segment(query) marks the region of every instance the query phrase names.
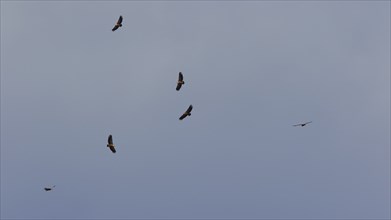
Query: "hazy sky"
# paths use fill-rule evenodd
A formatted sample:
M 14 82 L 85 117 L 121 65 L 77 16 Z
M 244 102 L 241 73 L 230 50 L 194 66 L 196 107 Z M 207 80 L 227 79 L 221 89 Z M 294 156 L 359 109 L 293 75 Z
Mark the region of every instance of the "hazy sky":
M 59 218 L 267 218 L 390 218 L 390 1 L 211 1 L 115 1 L 1 1 L 1 219 L 24 218 L 52 219 Z M 178 71 L 183 72 L 186 83 L 178 93 L 175 89 Z M 114 155 L 106 146 L 108 134 L 112 135 L 118 152 Z M 194 107 L 192 115 L 181 122 L 177 119 L 191 103 Z M 124 18 L 123 27 L 114 32 L 110 31 L 121 14 Z M 306 127 L 293 127 L 297 122 L 314 121 Z M 56 184 L 55 190 L 46 193 L 42 188 Z

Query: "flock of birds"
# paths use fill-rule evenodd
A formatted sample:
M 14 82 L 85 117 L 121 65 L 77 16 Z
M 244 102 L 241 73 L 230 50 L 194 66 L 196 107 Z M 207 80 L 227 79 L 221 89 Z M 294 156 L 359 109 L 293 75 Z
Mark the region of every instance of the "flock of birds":
M 177 83 L 176 89 L 178 92 L 185 83 L 183 79 L 183 75 L 182 72 L 179 72 Z M 111 133 L 108 138 L 108 142 L 107 147 L 114 153 L 116 153 L 115 145 L 113 143 L 113 139 Z M 188 116 L 191 116 L 191 112 L 193 108 L 193 107 L 191 104 L 186 111 L 179 117 L 179 120 L 182 120 Z M 118 28 L 122 26 L 121 21 L 122 23 L 122 17 L 121 15 L 117 23 L 113 29 L 112 30 L 114 31 L 118 29 Z M 302 126 L 304 126 L 303 124 Z
M 184 79 L 182 72 L 179 72 L 176 89 L 178 92 L 181 88 L 183 84 L 184 85 L 185 84 Z M 116 153 L 115 145 L 113 143 L 113 138 L 111 134 L 108 137 L 108 141 L 107 146 L 111 151 L 112 153 Z M 191 116 L 191 112 L 193 108 L 193 107 L 191 104 L 187 109 L 179 118 L 179 120 L 182 120 L 188 116 Z M 117 30 L 120 27 L 122 27 L 123 16 L 120 16 L 115 25 L 112 29 L 113 32 Z M 309 122 L 301 123 L 293 125 L 294 127 L 299 126 L 303 127 L 310 123 L 312 123 L 312 121 L 307 121 Z M 54 189 L 55 187 L 55 185 L 51 187 L 45 187 L 44 190 L 46 191 L 50 191 Z

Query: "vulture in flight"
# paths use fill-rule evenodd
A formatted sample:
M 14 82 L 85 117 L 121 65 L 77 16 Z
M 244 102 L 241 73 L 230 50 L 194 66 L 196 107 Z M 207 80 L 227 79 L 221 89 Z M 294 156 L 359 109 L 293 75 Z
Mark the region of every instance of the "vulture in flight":
M 179 91 L 182 85 L 186 83 L 183 81 L 183 75 L 180 71 L 179 73 L 178 79 L 177 83 L 176 90 Z
M 108 140 L 107 148 L 108 146 L 112 152 L 115 153 L 116 153 L 115 146 L 113 143 L 112 136 L 113 135 L 109 135 Z
M 310 121 L 308 122 L 303 123 L 292 125 L 296 127 L 297 126 L 299 126 L 303 127 L 310 123 L 312 123 L 312 121 Z
M 47 191 L 51 191 L 54 187 L 55 189 L 55 185 L 51 187 L 45 187 L 44 190 Z
M 185 117 L 190 116 L 191 116 L 191 112 L 193 107 L 191 104 L 186 111 L 180 116 L 179 120 L 183 120 Z
M 121 15 L 118 20 L 112 30 L 113 32 L 119 28 L 120 27 L 122 27 L 122 22 L 123 18 Z

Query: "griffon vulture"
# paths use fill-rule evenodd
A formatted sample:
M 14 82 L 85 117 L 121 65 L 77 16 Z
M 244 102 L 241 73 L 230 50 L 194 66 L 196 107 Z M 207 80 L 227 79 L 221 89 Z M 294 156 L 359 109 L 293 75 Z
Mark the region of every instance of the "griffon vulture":
M 44 189 L 45 191 L 49 191 L 54 190 L 52 189 L 56 186 L 55 185 L 51 187 L 45 187 Z
M 183 120 L 185 117 L 190 116 L 191 116 L 191 112 L 193 107 L 191 104 L 186 111 L 187 112 L 185 112 L 180 116 L 179 120 Z
M 118 20 L 112 30 L 113 32 L 119 28 L 120 27 L 122 27 L 122 22 L 123 18 L 121 15 Z
M 183 81 L 183 75 L 180 71 L 179 73 L 178 79 L 177 83 L 176 90 L 179 91 L 182 85 L 186 83 Z
M 292 125 L 295 126 L 299 126 L 303 127 L 310 123 L 312 123 L 312 121 L 310 121 L 308 122 L 303 123 Z
M 108 146 L 112 152 L 115 153 L 116 153 L 115 146 L 113 143 L 112 136 L 113 135 L 109 135 L 108 140 L 107 148 Z

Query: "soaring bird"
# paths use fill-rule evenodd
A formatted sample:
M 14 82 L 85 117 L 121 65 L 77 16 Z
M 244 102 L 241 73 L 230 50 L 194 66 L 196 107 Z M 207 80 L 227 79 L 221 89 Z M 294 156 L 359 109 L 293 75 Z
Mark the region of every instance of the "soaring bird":
M 185 117 L 190 116 L 191 116 L 191 112 L 193 107 L 191 104 L 186 111 L 180 116 L 179 120 L 183 120 Z
M 299 126 L 303 127 L 310 123 L 312 123 L 312 121 L 308 121 L 310 122 L 301 123 L 293 125 L 294 126 Z
M 44 190 L 47 191 L 51 191 L 55 186 L 55 185 L 51 187 L 45 187 Z
M 176 90 L 179 91 L 182 85 L 186 83 L 183 81 L 183 75 L 180 71 L 179 73 L 178 79 L 177 83 Z
M 112 137 L 111 133 L 108 138 L 108 142 L 107 147 L 109 147 L 112 152 L 115 153 L 116 153 L 115 146 L 113 143 Z
M 121 15 L 118 20 L 112 30 L 113 32 L 119 28 L 120 27 L 122 27 L 122 22 L 123 18 Z

